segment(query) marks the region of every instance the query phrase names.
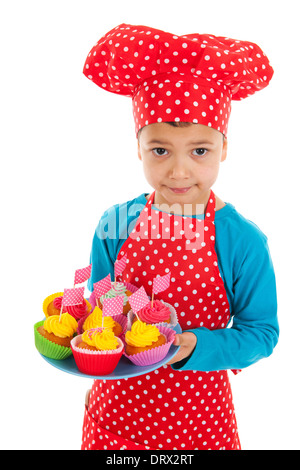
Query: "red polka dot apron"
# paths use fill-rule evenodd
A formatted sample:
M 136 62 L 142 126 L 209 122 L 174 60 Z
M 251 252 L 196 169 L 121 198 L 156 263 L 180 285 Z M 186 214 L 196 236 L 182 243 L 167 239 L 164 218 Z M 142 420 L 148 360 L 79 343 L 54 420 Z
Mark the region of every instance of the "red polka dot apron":
M 187 371 L 173 370 L 168 364 L 156 370 L 141 376 L 118 380 L 95 380 L 91 392 L 89 406 L 86 407 L 83 428 L 82 449 L 101 450 L 135 450 L 140 449 L 163 450 L 195 450 L 199 449 L 232 450 L 240 449 L 240 445 L 230 385 L 227 371 L 200 372 L 191 370 Z M 170 287 L 155 297 L 174 305 L 182 330 L 204 327 L 211 330 L 225 328 L 230 318 L 230 309 L 223 281 L 219 272 L 217 255 L 215 249 L 215 194 L 211 191 L 204 219 L 180 216 L 158 211 L 153 205 L 155 193 L 151 195 L 145 207 L 141 212 L 134 229 L 122 247 L 117 259 L 127 253 L 128 262 L 122 276 L 123 280 L 139 287 L 143 285 L 147 293 L 151 296 L 153 278 L 171 271 Z

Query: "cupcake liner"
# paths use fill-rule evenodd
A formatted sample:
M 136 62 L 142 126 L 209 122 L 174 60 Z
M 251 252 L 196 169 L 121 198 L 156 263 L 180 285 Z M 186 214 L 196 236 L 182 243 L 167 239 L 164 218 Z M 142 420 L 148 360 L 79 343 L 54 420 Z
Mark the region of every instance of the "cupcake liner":
M 122 326 L 122 332 L 119 336 L 122 340 L 122 337 L 123 339 L 127 329 L 127 317 L 122 314 L 118 315 L 112 316 L 114 317 L 112 318 Z M 91 313 L 89 313 L 79 320 L 78 323 L 77 334 L 79 335 L 83 333 L 83 326 L 86 319 L 90 314 Z M 98 327 L 102 327 L 102 325 L 98 325 Z
M 158 326 L 162 326 L 170 328 L 174 328 L 178 323 L 178 319 L 176 310 L 173 306 L 161 300 L 160 301 L 170 309 L 170 323 L 165 322 L 153 323 L 152 324 L 158 327 Z M 130 329 L 135 315 L 133 311 L 131 309 L 128 315 L 128 320 L 127 329 Z
M 38 351 L 43 355 L 49 358 L 59 360 L 63 360 L 72 355 L 72 351 L 70 347 L 61 346 L 50 341 L 40 334 L 37 329 L 44 324 L 44 320 L 39 322 L 34 325 L 34 329 L 35 345 Z
M 43 304 L 43 312 L 46 318 L 48 318 L 48 313 L 47 309 L 49 305 L 55 298 L 63 296 L 64 293 L 63 292 L 60 292 L 52 294 L 44 299 Z M 87 314 L 91 313 L 93 307 L 92 306 L 90 302 L 86 299 L 85 300 L 87 307 L 88 312 Z
M 124 281 L 123 282 L 127 289 L 128 290 L 133 293 L 135 293 L 139 288 L 136 286 L 130 283 L 128 283 Z
M 116 367 L 121 357 L 123 352 L 124 346 L 123 342 L 118 338 L 119 347 L 115 350 L 99 351 L 95 351 L 84 349 L 78 348 L 77 345 L 81 342 L 82 334 L 72 339 L 71 343 L 71 347 L 74 357 L 77 366 L 80 371 L 85 374 L 98 376 L 101 375 L 107 375 L 111 373 Z
M 166 343 L 162 345 L 130 356 L 126 354 L 125 349 L 123 354 L 134 364 L 138 366 L 148 366 L 154 364 L 163 360 L 168 353 L 170 348 L 173 343 L 175 336 L 176 332 L 172 329 L 164 326 L 158 326 L 159 332 L 166 337 L 167 341 Z

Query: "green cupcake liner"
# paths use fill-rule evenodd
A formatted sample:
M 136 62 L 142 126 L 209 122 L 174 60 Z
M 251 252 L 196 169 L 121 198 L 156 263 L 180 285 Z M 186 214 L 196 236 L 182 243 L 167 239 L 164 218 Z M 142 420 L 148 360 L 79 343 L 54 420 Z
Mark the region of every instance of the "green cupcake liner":
M 39 322 L 34 325 L 34 329 L 35 345 L 38 351 L 43 355 L 49 358 L 58 360 L 62 360 L 67 358 L 72 355 L 72 351 L 70 347 L 63 346 L 53 343 L 41 335 L 37 330 L 41 326 L 44 324 L 44 320 Z

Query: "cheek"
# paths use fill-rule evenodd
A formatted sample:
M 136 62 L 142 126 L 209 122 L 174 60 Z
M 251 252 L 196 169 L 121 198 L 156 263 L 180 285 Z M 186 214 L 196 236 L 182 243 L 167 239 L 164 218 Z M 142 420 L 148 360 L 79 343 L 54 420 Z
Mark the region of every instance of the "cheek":
M 156 164 L 151 162 L 151 164 L 146 160 L 144 160 L 142 161 L 143 165 L 143 169 L 145 177 L 148 182 L 151 186 L 155 185 L 155 184 L 159 179 L 161 174 L 159 169 Z
M 217 177 L 219 169 L 219 165 L 213 164 L 205 164 L 207 165 L 202 165 L 195 169 L 194 174 L 198 176 L 195 177 L 201 182 L 204 182 L 211 183 L 215 181 Z
M 159 162 L 154 159 L 149 159 L 145 158 L 147 159 L 143 159 L 143 166 L 145 174 L 152 175 L 152 177 L 154 177 L 159 174 L 163 174 L 165 165 L 164 166 L 163 162 Z

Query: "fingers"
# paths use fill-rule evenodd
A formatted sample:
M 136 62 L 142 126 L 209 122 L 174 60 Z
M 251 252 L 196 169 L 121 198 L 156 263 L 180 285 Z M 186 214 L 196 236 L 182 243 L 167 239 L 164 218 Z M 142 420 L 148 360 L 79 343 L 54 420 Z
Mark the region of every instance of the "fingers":
M 173 341 L 174 346 L 180 346 L 180 339 L 181 335 L 180 334 L 176 334 L 175 336 L 174 343 Z
M 89 404 L 90 397 L 91 391 L 91 389 L 90 389 L 88 390 L 87 391 L 85 397 L 85 404 L 88 408 Z
M 177 353 L 168 363 L 170 365 L 176 362 L 178 362 L 188 357 L 193 351 L 195 347 L 197 342 L 197 338 L 195 334 L 190 332 L 180 334 L 176 334 L 173 344 L 176 346 L 180 346 L 180 348 Z
M 176 346 L 188 347 L 193 347 L 194 349 L 196 342 L 196 335 L 195 337 L 194 333 L 188 332 L 183 332 L 185 333 L 175 335 L 175 339 L 173 343 Z

